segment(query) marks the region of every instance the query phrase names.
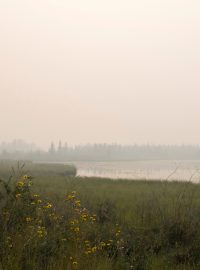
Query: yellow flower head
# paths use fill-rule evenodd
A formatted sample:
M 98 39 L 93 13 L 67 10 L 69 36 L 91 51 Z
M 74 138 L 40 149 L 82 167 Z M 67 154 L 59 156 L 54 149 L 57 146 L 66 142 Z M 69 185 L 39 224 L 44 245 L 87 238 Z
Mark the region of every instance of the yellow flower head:
M 40 200 L 37 200 L 37 203 L 42 203 L 42 200 L 38 199 Z
M 37 231 L 38 237 L 42 238 L 43 237 L 47 235 L 47 233 L 45 227 L 38 226 L 38 230 Z
M 77 227 L 73 230 L 78 233 L 80 230 L 80 229 L 81 228 Z
M 51 203 L 47 203 L 46 207 L 45 205 L 44 208 L 48 209 L 52 208 L 52 204 Z
M 26 217 L 26 222 L 30 222 L 32 219 L 31 217 Z
M 81 205 L 80 200 L 76 200 L 75 202 L 76 206 L 80 207 Z
M 18 187 L 22 187 L 26 184 L 22 181 L 19 181 L 17 184 Z
M 88 249 L 85 253 L 87 255 L 91 254 L 92 252 L 92 251 Z
M 97 250 L 97 247 L 95 246 L 94 247 L 93 246 L 91 250 L 94 254 Z
M 73 195 L 68 195 L 67 198 L 67 200 L 72 200 L 76 197 Z

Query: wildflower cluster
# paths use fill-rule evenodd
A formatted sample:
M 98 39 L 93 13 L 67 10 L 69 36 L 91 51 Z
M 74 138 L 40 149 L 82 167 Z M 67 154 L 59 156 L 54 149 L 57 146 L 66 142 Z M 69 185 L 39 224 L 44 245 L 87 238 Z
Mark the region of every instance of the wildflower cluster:
M 25 175 L 16 182 L 13 193 L 14 201 L 12 199 L 3 209 L 2 213 L 4 222 L 4 226 L 6 228 L 6 236 L 2 245 L 3 249 L 1 250 L 12 250 L 17 249 L 18 243 L 23 243 L 22 249 L 24 254 L 28 250 L 36 249 L 37 250 L 47 250 L 45 254 L 54 247 L 54 255 L 58 254 L 61 257 L 73 268 L 77 268 L 81 267 L 81 260 L 85 257 L 85 261 L 94 259 L 101 254 L 102 256 L 111 254 L 113 249 L 119 248 L 120 243 L 121 231 L 118 225 L 113 229 L 112 229 L 110 234 L 111 238 L 106 239 L 99 231 L 98 224 L 98 218 L 96 214 L 91 214 L 89 210 L 82 206 L 82 202 L 78 197 L 76 191 L 73 191 L 66 196 L 64 205 L 65 207 L 64 213 L 58 212 L 54 203 L 44 199 L 38 194 L 31 192 L 32 179 L 29 175 Z M 12 212 L 11 202 L 14 208 Z M 9 225 L 13 223 L 12 227 Z
M 66 196 L 66 204 L 67 208 L 66 211 L 71 213 L 67 226 L 69 230 L 66 234 L 68 241 L 71 241 L 73 247 L 73 254 L 76 254 L 76 257 L 70 256 L 72 262 L 79 262 L 80 258 L 85 256 L 86 258 L 91 259 L 91 256 L 97 256 L 97 254 L 102 254 L 108 252 L 108 254 L 111 253 L 113 248 L 120 249 L 122 242 L 120 241 L 121 235 L 121 230 L 118 224 L 111 230 L 111 234 L 114 239 L 103 240 L 103 237 L 99 234 L 94 237 L 93 233 L 98 231 L 98 227 L 97 218 L 96 214 L 92 214 L 84 207 L 83 207 L 81 202 L 77 195 L 76 191 L 72 191 L 71 193 Z

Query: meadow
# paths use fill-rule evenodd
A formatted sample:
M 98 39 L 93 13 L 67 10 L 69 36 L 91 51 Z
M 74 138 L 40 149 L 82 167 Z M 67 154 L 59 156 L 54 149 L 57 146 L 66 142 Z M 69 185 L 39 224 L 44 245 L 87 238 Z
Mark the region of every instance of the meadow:
M 76 168 L 68 165 L 50 164 L 34 164 L 30 162 L 21 163 L 0 161 L 0 270 L 70 270 L 74 269 L 85 270 L 126 270 L 130 269 L 139 270 L 196 270 L 200 268 L 200 185 L 187 182 L 174 182 L 116 180 L 95 178 L 76 177 Z

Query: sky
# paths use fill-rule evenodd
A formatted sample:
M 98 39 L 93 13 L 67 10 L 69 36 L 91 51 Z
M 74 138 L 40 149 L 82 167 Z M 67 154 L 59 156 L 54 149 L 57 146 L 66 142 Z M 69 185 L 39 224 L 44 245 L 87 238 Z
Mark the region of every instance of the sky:
M 60 140 L 73 144 L 96 143 L 145 144 L 200 144 L 200 126 L 199 122 L 200 110 L 200 34 L 200 0 L 194 0 L 100 0 L 0 0 L 0 141 L 10 141 L 16 138 L 20 138 L 30 142 L 34 142 L 41 147 L 47 147 L 51 142 Z

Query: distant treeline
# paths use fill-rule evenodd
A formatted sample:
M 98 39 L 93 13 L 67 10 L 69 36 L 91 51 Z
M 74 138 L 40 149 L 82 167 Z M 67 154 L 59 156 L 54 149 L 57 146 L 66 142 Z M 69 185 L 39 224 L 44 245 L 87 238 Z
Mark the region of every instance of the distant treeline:
M 24 141 L 20 139 L 16 139 L 11 142 L 4 142 L 0 143 L 0 152 L 4 151 L 9 152 L 27 152 L 36 151 L 38 149 L 35 144 L 31 143 L 27 143 Z
M 65 142 L 64 146 L 60 141 L 57 147 L 54 143 L 51 143 L 48 151 L 40 150 L 36 150 L 36 148 L 27 147 L 25 150 L 8 149 L 2 147 L 2 143 L 0 146 L 0 159 L 9 159 L 26 160 L 49 161 L 117 161 L 152 160 L 200 160 L 200 146 L 188 145 L 131 145 L 105 144 L 92 144 L 73 146 L 68 146 Z

